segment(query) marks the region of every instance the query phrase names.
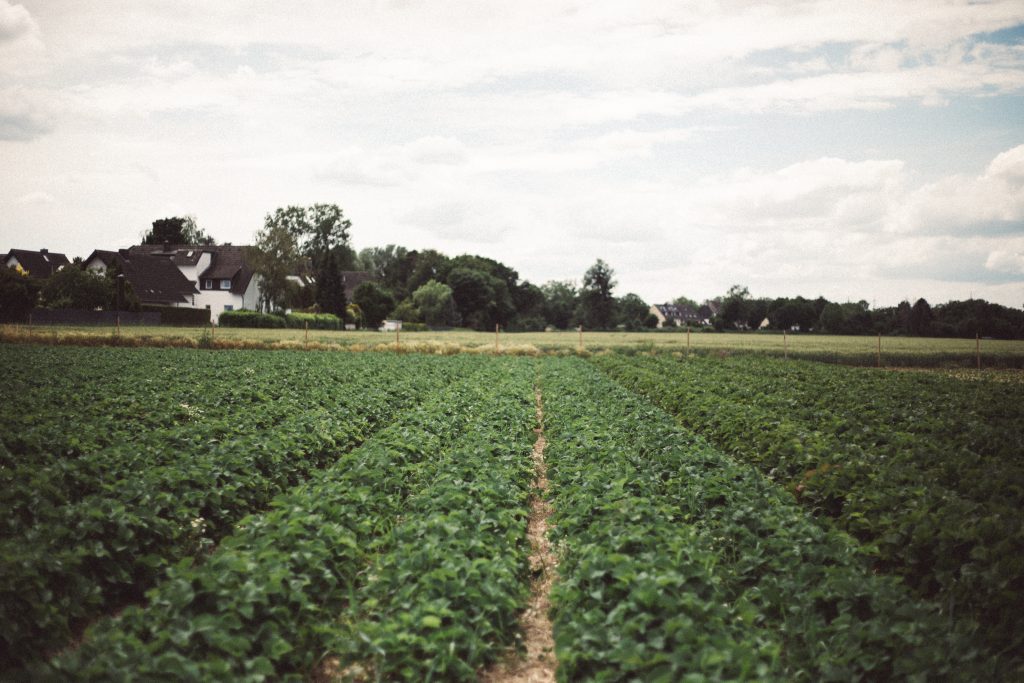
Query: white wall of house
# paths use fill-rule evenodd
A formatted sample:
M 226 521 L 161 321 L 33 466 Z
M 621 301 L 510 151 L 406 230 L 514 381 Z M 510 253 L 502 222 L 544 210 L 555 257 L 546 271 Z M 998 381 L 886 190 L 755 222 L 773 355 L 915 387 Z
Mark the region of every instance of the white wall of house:
M 249 284 L 242 297 L 242 308 L 250 310 L 257 310 L 259 305 L 260 289 L 260 276 L 254 274 L 250 280 Z
M 16 256 L 10 255 L 5 262 L 5 266 L 9 268 L 17 268 L 20 264 Z
M 183 304 L 183 306 L 199 308 L 208 308 L 211 312 L 211 320 L 216 324 L 219 319 L 220 314 L 227 310 L 238 310 L 243 309 L 256 310 L 258 305 L 260 292 L 258 278 L 255 274 L 251 279 L 245 292 L 241 294 L 234 293 L 229 290 L 213 289 L 202 289 L 192 297 L 194 303 Z
M 201 286 L 199 279 L 199 274 L 206 270 L 210 266 L 212 259 L 212 255 L 205 251 L 200 257 L 196 265 L 179 265 L 178 267 L 185 277 L 192 281 L 196 286 L 198 290 Z
M 96 257 L 85 263 L 85 268 L 90 271 L 94 272 L 98 274 L 103 274 L 106 270 L 106 264 L 98 257 Z

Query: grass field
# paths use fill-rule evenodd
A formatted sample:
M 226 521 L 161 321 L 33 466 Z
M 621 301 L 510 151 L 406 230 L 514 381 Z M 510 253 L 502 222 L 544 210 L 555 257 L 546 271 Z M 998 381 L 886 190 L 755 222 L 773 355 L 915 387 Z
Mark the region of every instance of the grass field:
M 757 353 L 848 364 L 893 366 L 976 367 L 979 347 L 983 367 L 1024 367 L 1024 341 L 890 337 L 881 337 L 881 354 L 878 337 L 760 333 L 688 333 L 684 331 L 654 332 L 584 332 L 582 336 L 576 331 L 493 333 L 459 329 L 442 331 L 383 333 L 375 331 L 335 331 L 275 329 L 215 328 L 212 341 L 230 341 L 250 345 L 311 344 L 368 347 L 398 342 L 420 350 L 439 344 L 449 348 L 494 349 L 500 350 L 534 348 L 541 352 L 622 350 L 708 353 L 723 352 Z M 141 345 L 159 345 L 165 343 L 212 345 L 210 328 L 147 326 L 123 326 L 119 335 Z M 88 343 L 93 336 L 97 342 L 116 333 L 111 327 L 33 326 L 31 340 L 55 343 Z M 25 326 L 8 326 L 0 328 L 0 340 L 15 341 L 30 329 Z

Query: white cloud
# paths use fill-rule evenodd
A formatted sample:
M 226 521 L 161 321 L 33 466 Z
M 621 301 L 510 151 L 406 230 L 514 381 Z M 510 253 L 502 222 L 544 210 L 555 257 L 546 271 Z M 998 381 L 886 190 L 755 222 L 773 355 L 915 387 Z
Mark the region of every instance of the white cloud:
M 980 232 L 1000 234 L 1024 232 L 1024 144 L 997 155 L 988 166 L 984 173 L 974 177 L 956 174 L 925 185 L 908 194 L 887 221 L 887 227 L 894 232 L 964 233 L 968 234 Z
M 23 5 L 10 3 L 9 0 L 0 0 L 0 45 L 26 38 L 38 33 L 38 26 L 28 11 Z
M 55 202 L 55 198 L 49 193 L 42 191 L 34 191 L 19 197 L 16 201 L 17 204 L 25 205 L 36 204 L 52 204 Z

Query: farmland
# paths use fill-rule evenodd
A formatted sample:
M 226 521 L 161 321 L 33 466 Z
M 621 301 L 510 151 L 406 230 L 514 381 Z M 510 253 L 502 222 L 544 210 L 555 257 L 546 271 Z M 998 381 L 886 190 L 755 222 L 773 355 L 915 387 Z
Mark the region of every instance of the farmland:
M 622 352 L 538 357 L 56 346 L 0 344 L 0 474 L 5 515 L 0 524 L 0 676 L 118 681 L 162 677 L 199 680 L 474 680 L 523 645 L 520 619 L 535 582 L 526 522 L 538 495 L 550 505 L 549 536 L 559 563 L 550 597 L 555 661 L 561 680 L 682 680 L 687 674 L 710 679 L 823 680 L 934 678 L 1013 680 L 1024 676 L 1024 634 L 1016 616 L 1024 606 L 1024 461 L 1024 386 L 993 373 L 899 373 L 753 355 L 697 356 L 625 346 Z M 547 488 L 537 488 L 536 429 L 544 433 Z

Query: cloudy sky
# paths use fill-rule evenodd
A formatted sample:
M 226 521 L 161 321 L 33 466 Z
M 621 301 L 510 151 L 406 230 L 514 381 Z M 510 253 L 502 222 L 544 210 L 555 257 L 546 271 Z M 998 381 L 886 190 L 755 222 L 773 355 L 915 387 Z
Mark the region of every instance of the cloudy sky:
M 532 282 L 576 278 L 600 256 L 616 270 L 619 294 L 634 291 L 650 302 L 713 296 L 740 282 L 758 296 L 801 295 L 887 304 L 923 296 L 933 303 L 976 296 L 1020 308 L 1024 303 L 1024 2 L 827 0 L 788 3 L 643 1 L 613 2 L 324 1 L 0 0 L 0 249 L 46 247 L 72 256 L 131 245 L 156 217 L 190 214 L 219 241 L 250 243 L 268 211 L 287 204 L 338 203 L 352 221 L 355 248 L 392 244 L 490 256 L 511 265 Z

